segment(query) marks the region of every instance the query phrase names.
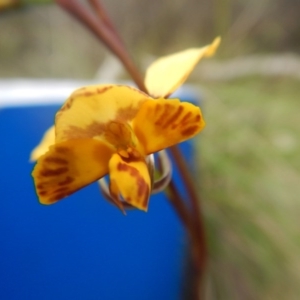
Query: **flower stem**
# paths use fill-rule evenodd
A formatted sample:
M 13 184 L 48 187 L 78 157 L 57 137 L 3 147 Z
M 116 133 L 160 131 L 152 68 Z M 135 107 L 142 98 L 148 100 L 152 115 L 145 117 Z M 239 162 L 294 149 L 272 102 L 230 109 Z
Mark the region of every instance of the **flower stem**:
M 169 199 L 170 197 L 170 202 L 180 218 L 188 233 L 191 240 L 191 263 L 189 269 L 188 267 L 189 272 L 188 281 L 186 281 L 184 291 L 184 299 L 193 300 L 199 300 L 203 298 L 203 294 L 200 294 L 202 289 L 201 288 L 203 282 L 204 272 L 204 267 L 206 259 L 203 262 L 203 258 L 199 254 L 204 252 L 202 251 L 203 244 L 199 238 L 198 230 L 195 226 L 194 220 L 190 217 L 190 213 L 186 206 L 177 189 L 173 181 L 171 181 L 168 187 L 170 192 Z
M 119 34 L 114 25 L 109 17 L 100 1 L 101 0 L 88 0 L 88 1 L 93 9 L 94 9 L 98 16 L 100 21 L 102 21 L 107 28 L 110 29 L 112 34 L 118 39 L 121 46 L 125 48 L 125 46 L 122 39 Z
M 197 193 L 190 174 L 187 168 L 187 165 L 177 145 L 170 148 L 170 151 L 175 161 L 181 175 L 188 194 L 191 201 L 191 210 L 192 218 L 196 231 L 197 236 L 198 238 L 196 239 L 197 243 L 195 246 L 197 252 L 194 254 L 198 257 L 197 261 L 200 262 L 198 266 L 200 269 L 203 273 L 206 265 L 207 255 L 206 241 L 205 234 L 204 223 L 202 219 L 202 215 L 199 196 Z
M 146 88 L 138 70 L 132 60 L 122 43 L 120 43 L 120 39 L 114 34 L 111 28 L 106 26 L 108 17 L 107 17 L 105 22 L 102 20 L 98 20 L 82 5 L 76 0 L 56 0 L 57 3 L 72 15 L 84 25 L 100 39 L 108 48 L 108 49 L 118 57 L 140 90 L 147 92 Z M 104 14 L 104 11 L 100 12 Z M 100 3 L 97 4 L 100 5 Z

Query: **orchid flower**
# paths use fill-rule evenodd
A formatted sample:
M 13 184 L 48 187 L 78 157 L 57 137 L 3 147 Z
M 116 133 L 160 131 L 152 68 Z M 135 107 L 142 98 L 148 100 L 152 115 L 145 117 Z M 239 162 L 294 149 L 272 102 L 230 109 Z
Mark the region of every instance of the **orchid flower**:
M 220 42 L 220 38 L 216 38 L 212 44 L 201 48 L 191 49 L 158 59 L 146 71 L 145 84 L 148 94 L 129 86 L 121 85 L 97 85 L 84 87 L 73 92 L 57 113 L 55 119 L 55 127 L 50 128 L 46 133 L 40 144 L 34 149 L 31 155 L 32 160 L 37 160 L 32 174 L 39 201 L 43 204 L 51 204 L 60 200 L 108 174 L 110 178 L 110 191 L 114 204 L 123 210 L 124 202 L 138 209 L 147 211 L 151 188 L 151 181 L 146 161 L 147 155 L 157 152 L 193 137 L 202 130 L 205 125 L 200 108 L 192 104 L 175 99 L 166 99 L 183 83 L 199 61 L 204 57 L 208 57 L 214 54 Z

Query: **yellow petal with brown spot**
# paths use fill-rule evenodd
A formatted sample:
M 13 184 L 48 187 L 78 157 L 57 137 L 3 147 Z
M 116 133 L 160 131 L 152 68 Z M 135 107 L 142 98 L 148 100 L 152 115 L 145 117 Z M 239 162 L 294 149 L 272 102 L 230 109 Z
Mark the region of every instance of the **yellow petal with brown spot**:
M 220 43 L 221 39 L 218 37 L 211 44 L 201 48 L 194 48 L 190 49 L 160 58 L 152 63 L 147 70 L 145 80 L 145 84 L 148 91 L 151 96 L 156 97 L 166 97 L 173 93 L 180 85 L 182 85 L 193 70 L 197 64 L 202 58 L 211 56 L 214 54 Z
M 117 154 L 114 154 L 109 162 L 110 186 L 110 190 L 113 197 L 118 199 L 121 195 L 124 201 L 133 206 L 143 211 L 147 211 L 149 198 L 150 194 L 150 178 L 147 166 L 144 160 L 127 160 L 123 158 Z
M 141 105 L 146 100 L 152 99 L 149 96 L 138 90 L 128 86 L 114 85 L 96 85 L 82 88 L 73 93 L 58 112 L 56 116 L 55 127 L 56 125 L 56 142 L 80 138 L 93 138 L 102 139 L 107 123 L 113 121 L 125 123 L 133 119 Z
M 85 186 L 99 179 L 108 173 L 108 162 L 113 152 L 107 145 L 100 141 L 89 139 L 79 139 L 62 142 L 51 146 L 48 152 L 39 158 L 35 167 L 32 173 L 34 179 L 36 191 L 40 202 L 43 204 L 51 204 L 71 194 Z
M 49 147 L 55 143 L 55 130 L 54 126 L 52 126 L 45 132 L 43 137 L 41 141 L 38 146 L 35 147 L 31 153 L 30 158 L 31 161 L 35 161 L 42 155 L 46 153 L 49 149 Z
M 135 134 L 141 145 L 144 149 L 144 153 L 147 154 L 153 153 L 179 143 L 191 138 L 201 131 L 205 125 L 200 108 L 190 103 L 185 102 L 181 102 L 177 99 L 158 99 L 154 101 L 148 101 L 143 104 L 132 124 Z

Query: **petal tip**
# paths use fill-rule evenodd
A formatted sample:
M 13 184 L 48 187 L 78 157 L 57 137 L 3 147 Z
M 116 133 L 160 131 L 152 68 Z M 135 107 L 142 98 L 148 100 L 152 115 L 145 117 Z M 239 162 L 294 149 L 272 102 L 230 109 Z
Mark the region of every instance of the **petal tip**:
M 214 55 L 219 46 L 221 42 L 221 37 L 219 36 L 217 37 L 216 37 L 210 45 L 209 45 L 205 54 L 206 57 L 210 57 Z

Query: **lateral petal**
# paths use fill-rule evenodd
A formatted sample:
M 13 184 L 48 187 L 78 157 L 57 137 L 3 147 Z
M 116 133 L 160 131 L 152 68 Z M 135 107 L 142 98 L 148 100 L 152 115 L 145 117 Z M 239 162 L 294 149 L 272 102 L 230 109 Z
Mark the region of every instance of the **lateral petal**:
M 119 199 L 119 195 L 120 193 L 124 201 L 133 206 L 143 211 L 147 211 L 150 194 L 150 186 L 151 186 L 149 173 L 146 164 L 144 160 L 133 160 L 135 161 L 126 160 L 117 154 L 113 154 L 113 155 L 109 162 L 110 186 L 110 190 L 113 197 Z
M 36 161 L 40 156 L 44 154 L 48 151 L 49 147 L 55 143 L 55 130 L 54 126 L 52 126 L 45 132 L 40 143 L 32 150 L 30 157 L 30 161 Z
M 123 122 L 127 122 L 133 119 L 142 103 L 146 100 L 151 99 L 149 96 L 138 90 L 128 86 L 114 85 L 97 85 L 93 86 L 84 87 L 75 91 L 67 100 L 56 115 L 56 120 L 55 124 L 56 128 L 56 142 L 59 142 L 71 139 L 86 138 L 95 138 L 102 139 L 106 124 L 112 121 Z
M 108 162 L 113 152 L 107 145 L 100 141 L 89 139 L 78 139 L 62 142 L 51 146 L 48 152 L 39 158 L 32 173 L 34 180 L 36 190 L 39 200 L 43 204 L 52 204 L 71 194 L 85 186 L 99 179 L 108 173 Z
M 143 149 L 145 154 L 150 154 L 169 147 L 193 137 L 202 130 L 205 125 L 200 108 L 190 103 L 185 102 L 181 102 L 177 99 L 169 99 L 167 100 L 162 98 L 154 101 L 146 101 L 141 107 L 132 124 L 133 130 Z
M 218 36 L 211 44 L 201 48 L 193 48 L 180 52 L 160 58 L 150 65 L 147 70 L 145 80 L 145 84 L 148 91 L 151 96 L 155 97 L 166 97 L 173 93 L 180 85 L 182 85 L 193 70 L 197 64 L 202 58 L 212 56 L 215 52 L 219 45 L 221 40 Z

